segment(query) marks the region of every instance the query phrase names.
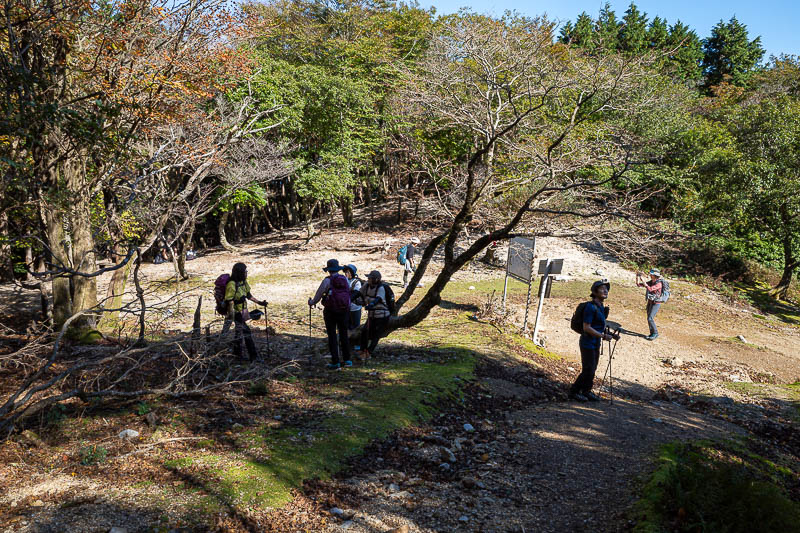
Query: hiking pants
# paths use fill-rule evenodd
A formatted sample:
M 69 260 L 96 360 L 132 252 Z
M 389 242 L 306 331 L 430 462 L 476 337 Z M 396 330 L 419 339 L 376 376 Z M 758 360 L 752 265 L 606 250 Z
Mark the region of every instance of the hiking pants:
M 349 320 L 348 329 L 351 330 L 358 328 L 360 325 L 362 310 L 360 309 L 356 311 L 349 311 Z
M 582 368 L 581 372 L 575 382 L 570 389 L 570 394 L 581 393 L 585 393 L 591 391 L 595 375 L 599 360 L 599 348 L 586 348 L 580 347 Z
M 647 317 L 650 333 L 652 335 L 658 335 L 658 331 L 654 319 L 657 313 L 660 308 L 660 303 L 649 301 L 651 302 L 647 302 Z
M 409 273 L 411 273 L 415 271 L 415 269 L 411 267 L 411 263 L 408 259 L 404 265 L 403 282 L 403 287 L 407 286 Z
M 366 326 L 362 331 L 361 342 L 362 349 L 366 349 L 372 354 L 375 350 L 379 340 L 383 335 L 389 322 L 389 316 L 381 318 L 368 318 Z
M 342 311 L 335 311 L 326 309 L 322 312 L 328 337 L 329 350 L 331 354 L 331 361 L 334 365 L 340 362 L 340 344 L 341 346 L 341 355 L 344 361 L 350 361 L 351 359 L 348 336 L 349 309 Z
M 242 313 L 237 311 L 234 315 L 234 322 L 235 328 L 234 339 L 232 349 L 234 356 L 238 358 L 242 357 L 242 342 L 243 338 L 247 349 L 250 360 L 255 360 L 259 356 L 249 327 L 242 319 Z

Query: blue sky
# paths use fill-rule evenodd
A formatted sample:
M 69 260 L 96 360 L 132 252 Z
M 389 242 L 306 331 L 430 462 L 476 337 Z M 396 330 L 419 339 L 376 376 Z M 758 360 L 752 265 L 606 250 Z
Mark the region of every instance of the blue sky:
M 766 51 L 765 59 L 771 54 L 777 55 L 781 53 L 800 55 L 800 0 L 723 1 L 713 0 L 685 0 L 661 1 L 641 0 L 635 2 L 640 11 L 646 12 L 650 20 L 657 15 L 666 19 L 671 24 L 679 19 L 696 31 L 701 40 L 709 35 L 712 27 L 722 19 L 726 21 L 735 15 L 739 21 L 747 26 L 751 39 L 760 36 L 762 44 Z M 547 13 L 550 19 L 563 22 L 575 19 L 580 12 L 585 11 L 595 19 L 605 0 L 562 0 L 550 1 L 530 0 L 526 2 L 515 2 L 511 0 L 419 0 L 422 7 L 434 6 L 439 14 L 453 13 L 461 7 L 469 7 L 477 13 L 500 15 L 506 10 L 515 10 L 526 15 L 539 15 Z M 622 17 L 631 0 L 609 2 L 618 16 Z

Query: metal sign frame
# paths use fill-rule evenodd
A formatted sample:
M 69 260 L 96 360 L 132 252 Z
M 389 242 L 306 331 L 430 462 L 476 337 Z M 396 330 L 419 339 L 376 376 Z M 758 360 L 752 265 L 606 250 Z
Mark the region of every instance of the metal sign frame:
M 526 322 L 530 300 L 536 242 L 535 238 L 513 237 L 509 243 L 508 251 L 502 303 L 504 312 L 506 307 L 508 280 L 511 277 L 528 285 L 528 292 L 526 308 Z

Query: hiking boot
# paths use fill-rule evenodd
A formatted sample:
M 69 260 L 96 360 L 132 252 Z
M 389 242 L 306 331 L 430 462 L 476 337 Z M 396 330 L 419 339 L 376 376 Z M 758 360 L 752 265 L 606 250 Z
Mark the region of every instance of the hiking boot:
M 656 334 L 652 334 L 646 337 L 646 340 L 651 341 L 655 340 L 658 336 L 657 332 Z
M 601 398 L 589 390 L 588 392 L 584 392 L 583 395 L 588 400 L 592 402 L 597 402 L 601 400 Z
M 351 360 L 348 360 L 344 361 L 344 366 L 347 367 L 351 367 L 353 366 L 353 362 Z
M 581 402 L 587 402 L 588 398 L 581 393 L 579 392 L 575 392 L 577 393 L 570 393 L 568 397 L 569 397 L 569 399 L 575 400 Z
M 336 370 L 341 368 L 341 365 L 338 363 L 330 363 L 327 365 L 327 369 L 332 370 Z

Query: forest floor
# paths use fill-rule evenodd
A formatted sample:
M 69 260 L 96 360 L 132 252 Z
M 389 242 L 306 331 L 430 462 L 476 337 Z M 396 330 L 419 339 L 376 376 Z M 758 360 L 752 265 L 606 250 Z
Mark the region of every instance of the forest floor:
M 697 285 L 673 281 L 671 299 L 657 315 L 660 338 L 648 342 L 643 292 L 633 284 L 634 275 L 601 252 L 558 239 L 538 239 L 537 257 L 565 258 L 564 274 L 544 303 L 541 332 L 545 350 L 520 335 L 527 287 L 510 280 L 507 321 L 486 313 L 487 301 L 496 304 L 503 290 L 503 269 L 476 262 L 459 272 L 445 291 L 442 302 L 421 325 L 384 338 L 374 359 L 338 373 L 324 370 L 327 353 L 320 310 L 311 311 L 311 340 L 306 299 L 316 291 L 327 258 L 356 264 L 361 275 L 378 268 L 400 297 L 402 272 L 393 255 L 414 234 L 425 240 L 427 233 L 408 224 L 386 232 L 327 228 L 308 242 L 301 232 L 285 232 L 239 244 L 245 252 L 206 251 L 187 265 L 191 279 L 175 284 L 171 264 L 143 264 L 143 279 L 151 298 L 173 298 L 168 315 L 160 317 L 159 333 L 166 336 L 189 331 L 197 295 L 203 295 L 203 323 L 213 323 L 213 280 L 237 261 L 247 262 L 252 293 L 269 301 L 269 324 L 277 333 L 266 337 L 263 320 L 252 324 L 263 359 L 252 367 L 267 377 L 242 388 L 184 401 L 153 400 L 88 406 L 75 402 L 50 410 L 24 432 L 0 445 L 0 531 L 206 531 L 568 531 L 629 531 L 643 518 L 636 505 L 648 475 L 654 470 L 660 445 L 680 440 L 754 443 L 770 463 L 790 472 L 787 487 L 796 501 L 799 495 L 800 327 L 784 314 L 771 314 L 724 298 Z M 567 400 L 566 390 L 580 369 L 576 335 L 568 327 L 573 308 L 587 297 L 592 279 L 610 279 L 610 320 L 625 328 L 612 362 L 613 391 L 601 383 L 608 366 L 608 344 L 599 363 L 596 387 L 606 401 L 583 404 Z M 4 286 L 0 292 L 0 322 L 18 320 L 20 306 L 35 310 L 38 294 Z M 0 394 L 14 385 L 14 373 L 5 369 Z M 125 428 L 140 432 L 134 441 L 116 437 Z M 423 282 L 432 280 L 441 263 L 435 259 Z M 413 305 L 427 289 L 423 285 L 407 305 Z M 389 253 L 379 250 L 391 238 Z M 268 373 L 281 365 L 283 374 Z

